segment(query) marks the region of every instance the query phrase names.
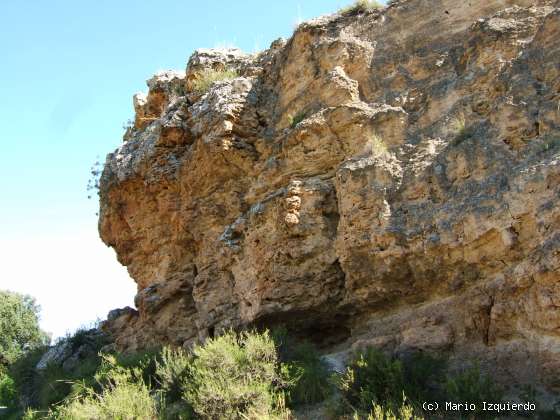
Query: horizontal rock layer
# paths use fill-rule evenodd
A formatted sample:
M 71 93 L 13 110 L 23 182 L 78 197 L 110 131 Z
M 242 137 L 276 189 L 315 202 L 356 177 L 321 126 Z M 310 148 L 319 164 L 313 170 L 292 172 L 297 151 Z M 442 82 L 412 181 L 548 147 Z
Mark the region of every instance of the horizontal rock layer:
M 138 284 L 137 308 L 114 311 L 105 325 L 122 349 L 133 350 L 163 343 L 188 346 L 224 329 L 281 324 L 327 347 L 336 345 L 343 349 L 373 345 L 394 353 L 421 350 L 448 353 L 456 362 L 477 356 L 503 383 L 533 383 L 552 391 L 560 389 L 560 209 L 560 2 L 519 0 L 400 0 L 381 10 L 335 14 L 301 24 L 289 41 L 276 40 L 268 50 L 252 56 L 237 50 L 199 50 L 190 58 L 186 72 L 163 72 L 148 81 L 149 94 L 135 96 L 136 117 L 120 148 L 108 156 L 101 180 L 100 234 Z M 195 89 L 196 82 L 208 68 L 236 70 L 239 77 L 214 83 L 206 94 Z

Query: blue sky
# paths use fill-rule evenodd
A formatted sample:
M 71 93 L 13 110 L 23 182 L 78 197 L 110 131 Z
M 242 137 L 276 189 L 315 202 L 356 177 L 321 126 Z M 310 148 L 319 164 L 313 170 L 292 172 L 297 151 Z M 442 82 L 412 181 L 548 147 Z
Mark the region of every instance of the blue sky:
M 98 240 L 96 222 L 97 201 L 87 199 L 86 187 L 92 163 L 117 147 L 121 140 L 123 123 L 133 117 L 131 95 L 145 89 L 145 80 L 160 69 L 184 69 L 189 56 L 196 48 L 234 45 L 250 52 L 265 48 L 276 38 L 290 36 L 297 21 L 333 12 L 350 1 L 331 0 L 281 1 L 226 1 L 68 0 L 62 1 L 4 0 L 0 6 L 0 268 L 0 289 L 10 289 L 34 295 L 42 307 L 42 326 L 56 336 L 106 315 L 108 309 L 132 304 L 135 286 L 112 252 Z

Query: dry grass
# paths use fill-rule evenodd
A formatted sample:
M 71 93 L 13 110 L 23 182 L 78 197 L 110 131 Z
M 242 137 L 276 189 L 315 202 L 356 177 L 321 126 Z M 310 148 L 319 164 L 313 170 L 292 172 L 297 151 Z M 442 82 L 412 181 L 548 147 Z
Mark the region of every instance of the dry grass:
M 453 133 L 457 136 L 461 135 L 466 129 L 466 120 L 464 114 L 463 115 L 462 113 L 457 116 L 451 120 L 451 124 L 450 127 Z
M 472 136 L 473 132 L 472 127 L 467 126 L 467 122 L 464 114 L 460 113 L 460 114 L 451 120 L 450 128 L 451 132 L 454 136 L 452 144 L 456 146 L 460 144 Z
M 378 156 L 386 154 L 388 151 L 387 145 L 381 137 L 377 135 L 373 135 L 367 142 L 366 148 L 368 152 L 369 152 L 373 155 Z
M 363 13 L 374 10 L 383 8 L 383 5 L 379 1 L 373 0 L 356 0 L 353 4 L 346 7 L 340 9 L 340 13 L 345 14 L 359 13 Z
M 197 79 L 192 83 L 192 89 L 195 93 L 202 94 L 206 93 L 214 83 L 218 81 L 229 80 L 233 79 L 239 76 L 236 70 L 229 69 L 217 70 L 209 68 L 211 69 L 205 69 L 199 74 Z

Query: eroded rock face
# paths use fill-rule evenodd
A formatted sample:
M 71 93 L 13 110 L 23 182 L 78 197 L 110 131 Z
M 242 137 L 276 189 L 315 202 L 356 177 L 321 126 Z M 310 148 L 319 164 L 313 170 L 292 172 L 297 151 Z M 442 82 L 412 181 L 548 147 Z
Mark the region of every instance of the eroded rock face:
M 289 41 L 275 41 L 270 49 L 252 57 L 237 50 L 201 50 L 190 58 L 186 73 L 162 72 L 149 81 L 149 94 L 135 99 L 136 120 L 119 149 L 108 156 L 101 182 L 100 234 L 138 284 L 137 308 L 113 313 L 105 326 L 122 349 L 132 350 L 164 342 L 187 346 L 225 329 L 282 323 L 326 346 L 343 343 L 347 349 L 372 344 L 392 353 L 422 350 L 447 353 L 457 362 L 476 356 L 505 383 L 534 383 L 552 391 L 560 391 L 560 209 L 560 1 L 547 0 L 472 0 L 468 2 L 401 0 L 380 11 L 322 17 L 301 25 Z M 215 83 L 205 95 L 194 94 L 191 82 L 206 68 L 237 70 L 239 78 Z

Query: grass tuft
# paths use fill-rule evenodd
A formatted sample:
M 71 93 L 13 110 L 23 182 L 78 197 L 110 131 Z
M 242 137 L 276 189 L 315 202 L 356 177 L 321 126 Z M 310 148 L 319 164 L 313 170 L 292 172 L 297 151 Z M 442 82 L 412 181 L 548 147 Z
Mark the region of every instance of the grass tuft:
M 203 70 L 193 82 L 192 87 L 193 92 L 201 95 L 207 92 L 214 83 L 220 81 L 233 79 L 239 76 L 238 72 L 236 70 L 228 69 L 219 70 L 208 68 Z
M 296 126 L 306 118 L 306 113 L 302 112 L 301 112 L 294 116 L 290 114 L 288 114 L 288 123 L 289 121 L 290 128 L 294 129 Z
M 380 9 L 384 6 L 378 1 L 374 0 L 357 0 L 352 4 L 339 10 L 340 14 L 352 14 L 365 13 L 370 11 Z
M 386 154 L 388 151 L 387 145 L 381 137 L 377 135 L 373 135 L 370 139 L 368 139 L 366 147 L 367 151 L 371 153 L 373 155 L 378 156 Z
M 458 145 L 472 136 L 473 133 L 471 128 L 467 124 L 465 116 L 462 113 L 457 116 L 451 120 L 450 128 L 454 136 L 453 141 L 453 145 L 457 146 Z

